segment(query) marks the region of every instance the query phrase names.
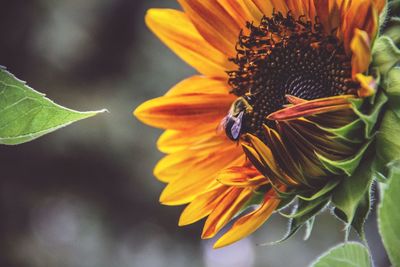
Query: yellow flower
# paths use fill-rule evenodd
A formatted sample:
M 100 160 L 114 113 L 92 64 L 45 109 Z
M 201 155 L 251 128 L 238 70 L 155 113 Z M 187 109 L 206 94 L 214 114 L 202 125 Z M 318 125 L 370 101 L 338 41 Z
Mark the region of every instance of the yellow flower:
M 133 112 L 142 122 L 166 130 L 157 142 L 158 148 L 167 155 L 156 165 L 154 172 L 156 177 L 167 184 L 159 200 L 166 205 L 187 205 L 180 218 L 179 225 L 190 224 L 207 217 L 201 238 L 212 238 L 235 217 L 239 217 L 231 228 L 216 242 L 215 247 L 225 246 L 249 235 L 262 225 L 274 211 L 283 206 L 282 194 L 293 191 L 315 190 L 335 178 L 336 172 L 326 166 L 325 162 L 342 160 L 353 156 L 363 144 L 337 137 L 329 129 L 340 129 L 356 120 L 351 101 L 373 95 L 376 89 L 373 77 L 366 75 L 371 59 L 371 46 L 378 32 L 378 16 L 385 6 L 385 1 L 381 0 L 178 0 L 184 11 L 168 9 L 149 9 L 146 18 L 147 26 L 172 50 L 200 73 L 177 84 L 162 97 L 146 101 Z M 246 210 L 253 204 L 258 204 L 254 210 Z

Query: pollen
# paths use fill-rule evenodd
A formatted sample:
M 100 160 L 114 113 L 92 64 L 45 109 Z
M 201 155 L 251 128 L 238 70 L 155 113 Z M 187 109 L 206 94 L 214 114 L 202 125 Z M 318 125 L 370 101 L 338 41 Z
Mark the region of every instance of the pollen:
M 355 94 L 357 85 L 351 77 L 351 58 L 346 55 L 343 45 L 333 34 L 329 35 L 325 34 L 317 16 L 313 22 L 302 16 L 295 19 L 289 11 L 285 16 L 279 12 L 274 12 L 271 17 L 263 17 L 258 27 L 251 23 L 247 23 L 246 29 L 240 33 L 236 47 L 237 56 L 229 59 L 237 65 L 237 70 L 228 71 L 231 92 L 240 98 L 245 95 L 251 96 L 253 112 L 246 114 L 243 124 L 243 132 L 252 133 L 263 139 L 263 123 L 273 128 L 275 123 L 266 118 L 269 114 L 284 107 L 287 102 L 285 95 L 292 95 L 307 100 L 346 94 Z

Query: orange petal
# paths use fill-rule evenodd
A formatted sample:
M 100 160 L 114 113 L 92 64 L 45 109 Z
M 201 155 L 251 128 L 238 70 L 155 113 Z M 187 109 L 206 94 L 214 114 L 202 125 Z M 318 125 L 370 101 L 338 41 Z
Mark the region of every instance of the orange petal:
M 187 16 L 182 12 L 176 10 L 164 9 L 151 9 L 147 12 L 146 19 L 146 23 L 148 26 L 158 37 L 162 41 L 173 51 L 186 62 L 204 75 L 213 76 L 226 77 L 225 70 L 234 68 L 234 66 L 225 55 L 213 47 L 201 36 Z
M 218 122 L 215 123 L 205 124 L 190 130 L 166 130 L 160 137 L 157 142 L 157 148 L 162 152 L 168 154 L 178 152 L 190 147 L 197 146 L 204 146 L 204 142 L 210 141 L 210 138 L 216 136 L 216 126 L 215 126 Z
M 231 105 L 236 97 L 232 95 L 220 94 L 207 94 L 197 93 L 195 94 L 191 94 L 172 96 L 165 96 L 149 100 L 143 103 L 134 111 L 134 115 L 141 121 L 151 126 L 166 129 L 186 130 L 204 124 L 211 123 L 222 119 L 228 112 Z
M 186 207 L 181 214 L 178 225 L 182 226 L 186 225 L 191 224 L 200 220 L 209 215 L 216 207 L 226 195 L 229 191 L 228 192 L 229 187 L 223 185 L 202 194 L 197 197 L 188 205 Z
M 205 76 L 195 75 L 184 80 L 180 82 L 170 89 L 165 95 L 168 96 L 173 96 L 185 94 L 193 94 L 197 93 L 210 94 L 229 94 L 230 88 L 226 80 L 224 79 L 212 78 Z
M 240 30 L 243 25 L 239 25 L 219 3 L 215 0 L 202 1 L 200 0 L 178 0 L 178 1 L 199 32 L 209 43 L 227 56 L 232 57 L 236 55 L 235 45 L 238 39 Z
M 325 33 L 330 34 L 332 30 L 338 27 L 340 23 L 340 16 L 339 7 L 337 1 L 323 0 L 314 0 L 317 15 L 321 22 L 324 27 Z
M 285 95 L 285 96 L 289 103 L 290 102 L 291 104 L 295 104 L 294 105 L 303 103 L 307 102 L 307 100 L 291 95 Z
M 337 110 L 346 109 L 350 108 L 351 105 L 348 100 L 355 97 L 352 95 L 343 95 L 339 96 L 331 97 L 317 99 L 298 104 L 293 106 L 282 109 L 270 114 L 267 119 L 274 120 L 288 120 L 298 118 L 300 117 L 313 115 L 321 113 L 329 112 Z
M 232 166 L 232 167 L 225 169 L 218 174 L 217 179 L 221 184 L 239 187 L 253 187 L 268 183 L 268 180 L 257 171 L 254 167 L 238 166 Z
M 252 1 L 258 8 L 261 12 L 263 14 L 268 17 L 269 16 L 271 16 L 274 9 L 274 7 L 271 1 L 269 0 L 252 0 Z M 276 7 L 276 11 L 281 11 L 277 9 Z
M 247 236 L 256 231 L 259 227 L 265 223 L 265 222 L 271 215 L 280 203 L 280 200 L 276 198 L 275 193 L 271 191 L 266 194 L 263 204 L 259 208 L 252 212 L 240 218 L 236 221 L 228 232 L 227 232 L 214 244 L 214 248 L 220 248 L 226 246 L 235 242 Z
M 244 1 L 234 0 L 217 0 L 220 5 L 225 9 L 234 20 L 238 22 L 238 24 L 243 26 L 242 27 L 246 26 L 246 22 L 254 20 L 254 18 L 247 9 L 243 2 Z
M 286 13 L 290 10 L 289 9 L 287 5 L 284 0 L 269 0 L 274 8 L 275 12 L 281 12 L 283 14 L 288 14 Z M 262 1 L 264 0 L 259 0 Z
M 376 8 L 371 0 L 365 0 L 363 1 L 360 0 L 356 1 L 352 1 L 349 7 L 347 12 L 344 17 L 344 23 L 341 29 L 343 36 L 344 45 L 347 53 L 351 53 L 350 44 L 355 34 L 355 29 L 359 29 L 364 31 L 368 33 L 369 40 L 373 40 L 377 34 L 378 26 L 378 14 Z
M 244 162 L 244 157 L 242 152 L 231 148 L 232 149 L 221 150 L 192 164 L 189 168 L 179 174 L 179 177 L 170 182 L 163 191 L 160 197 L 160 202 L 166 205 L 181 205 L 190 202 L 211 187 L 220 184 L 216 180 L 218 171 L 225 168 Z M 186 153 L 191 153 L 190 151 Z
M 255 159 L 252 154 L 253 158 L 248 157 L 256 167 L 260 168 L 257 166 L 258 162 L 253 162 L 255 160 L 261 160 L 261 165 L 264 167 L 261 167 L 260 171 L 274 183 L 280 182 L 286 184 L 292 183 L 292 179 L 289 178 L 286 174 L 282 172 L 276 161 L 274 156 L 270 148 L 262 141 L 258 138 L 250 134 L 247 134 L 246 137 L 251 144 L 254 149 L 259 156 L 259 159 Z M 243 145 L 246 156 L 249 152 L 253 152 L 249 148 Z
M 208 137 L 203 143 L 203 146 L 188 146 L 186 150 L 183 150 L 175 152 L 166 156 L 159 161 L 155 167 L 154 171 L 154 175 L 161 181 L 166 182 L 170 182 L 179 178 L 186 174 L 188 170 L 194 166 L 199 164 L 204 161 L 208 158 L 210 158 L 210 163 L 216 157 L 218 157 L 218 152 L 224 153 L 226 151 L 234 151 L 237 155 L 241 154 L 240 148 L 238 148 L 235 144 L 220 137 L 215 136 L 211 141 Z M 216 173 L 222 169 L 215 169 Z
M 304 180 L 303 175 L 302 169 L 300 168 L 300 164 L 293 157 L 293 149 L 289 144 L 289 146 L 284 143 L 280 135 L 277 131 L 265 125 L 264 126 L 267 139 L 267 145 L 271 150 L 278 164 L 281 168 L 283 170 L 287 173 L 289 182 L 294 185 L 300 184 L 291 177 L 293 177 L 299 180 Z
M 285 0 L 287 5 L 289 9 L 292 13 L 295 18 L 299 18 L 301 16 L 306 16 L 306 19 L 310 19 L 308 12 L 308 11 L 304 5 L 304 1 L 302 0 Z M 312 19 L 314 19 L 313 17 Z
M 221 201 L 208 217 L 206 221 L 203 229 L 202 238 L 205 239 L 212 238 L 220 230 L 236 215 L 251 196 L 253 192 L 252 188 L 238 188 L 232 187 L 230 191 Z
M 356 75 L 356 79 L 360 84 L 361 87 L 360 88 L 358 91 L 358 95 L 361 97 L 367 97 L 372 95 L 375 94 L 375 93 L 377 89 L 377 84 L 375 79 L 371 76 L 366 76 L 360 73 Z
M 352 74 L 353 80 L 357 73 L 364 73 L 368 68 L 371 61 L 371 47 L 370 40 L 368 36 L 367 32 L 355 28 L 354 36 L 351 42 L 350 46 L 352 53 Z
M 278 176 L 280 175 L 280 170 L 269 147 L 264 144 L 266 143 L 263 142 L 258 138 L 254 136 L 249 134 L 247 137 L 255 150 L 259 153 L 260 156 L 262 161 L 263 161 L 271 168 L 274 173 Z
M 387 0 L 373 0 L 373 1 L 378 12 L 379 15 L 383 10 L 386 4 L 387 4 Z
M 264 14 L 263 13 L 255 3 L 254 1 L 250 0 L 236 0 L 239 2 L 243 3 L 250 14 L 252 15 L 253 19 L 250 21 L 248 22 L 253 22 L 258 23 L 260 22 Z

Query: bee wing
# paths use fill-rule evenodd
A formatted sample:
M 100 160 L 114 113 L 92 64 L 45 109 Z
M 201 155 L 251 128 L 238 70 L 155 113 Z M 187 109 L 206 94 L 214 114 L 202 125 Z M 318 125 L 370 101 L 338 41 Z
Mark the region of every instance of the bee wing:
M 218 134 L 224 132 L 226 130 L 227 124 L 230 118 L 232 118 L 233 115 L 232 110 L 230 110 L 227 116 L 224 117 L 221 121 L 217 127 L 217 129 L 216 130 Z
M 225 116 L 218 125 L 216 129 L 217 133 L 220 133 L 224 131 L 225 130 L 228 118 L 228 116 Z
M 242 124 L 242 120 L 244 112 L 243 110 L 242 113 L 241 111 L 236 119 L 235 117 L 235 122 L 232 126 L 230 130 L 231 132 L 232 137 L 236 140 L 239 138 L 241 132 Z

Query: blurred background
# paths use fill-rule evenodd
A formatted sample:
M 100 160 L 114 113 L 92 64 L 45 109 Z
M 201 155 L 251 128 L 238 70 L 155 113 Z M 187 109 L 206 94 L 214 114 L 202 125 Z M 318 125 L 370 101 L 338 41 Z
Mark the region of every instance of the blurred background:
M 151 7 L 165 7 L 178 8 L 175 1 L 150 0 L 29 0 L 1 1 L 0 16 L 0 65 L 4 65 L 14 74 L 61 105 L 83 111 L 106 108 L 111 112 L 78 123 L 32 142 L 14 147 L 0 146 L 0 267 L 91 267 L 182 266 L 277 267 L 306 266 L 324 251 L 342 241 L 344 237 L 343 225 L 327 211 L 317 217 L 314 231 L 309 241 L 303 242 L 301 232 L 288 242 L 274 246 L 259 246 L 258 244 L 277 240 L 286 232 L 286 222 L 277 215 L 252 236 L 225 249 L 211 250 L 212 242 L 200 240 L 202 222 L 182 229 L 176 225 L 182 208 L 161 206 L 157 200 L 164 185 L 153 178 L 152 168 L 162 156 L 156 149 L 155 142 L 161 132 L 141 124 L 132 115 L 133 109 L 145 100 L 159 96 L 180 80 L 195 72 L 182 62 L 156 39 L 144 25 L 145 11 Z M 376 266 L 390 266 L 378 236 L 374 209 L 367 223 L 367 234 Z

